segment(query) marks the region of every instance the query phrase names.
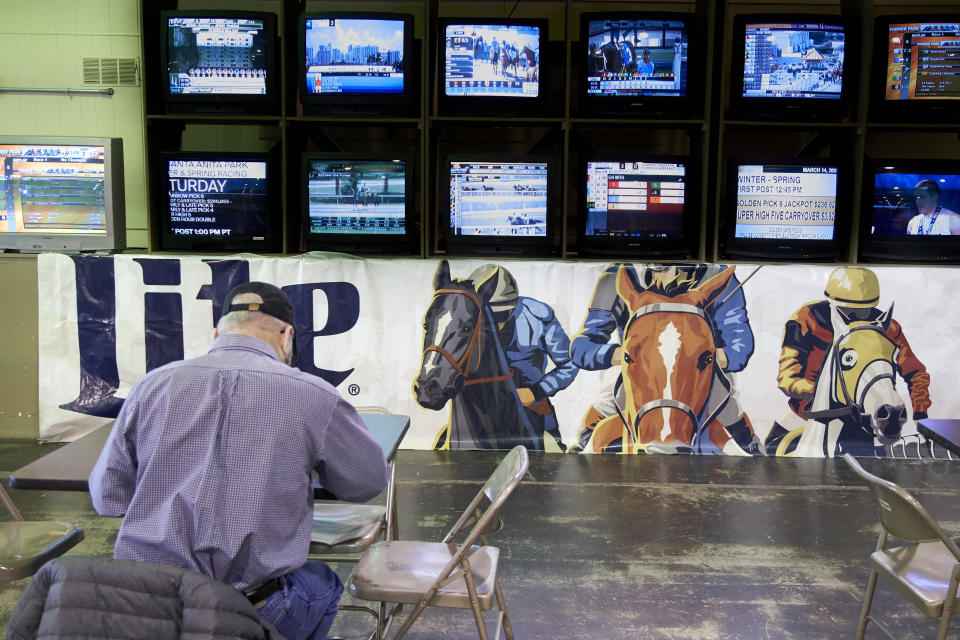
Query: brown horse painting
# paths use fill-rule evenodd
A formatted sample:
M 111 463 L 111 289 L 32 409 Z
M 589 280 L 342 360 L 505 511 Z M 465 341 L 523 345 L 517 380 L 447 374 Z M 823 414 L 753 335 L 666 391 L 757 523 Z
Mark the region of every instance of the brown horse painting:
M 715 418 L 723 404 L 707 414 L 707 402 L 714 382 L 716 345 L 710 321 L 704 309 L 711 305 L 725 288 L 735 271 L 732 266 L 693 289 L 672 296 L 650 289 L 638 290 L 626 269 L 621 266 L 617 275 L 617 292 L 627 305 L 631 315 L 622 336 L 623 361 L 621 367 L 622 402 L 617 414 L 599 421 L 591 442 L 594 451 L 617 450 L 626 453 L 653 451 L 699 452 L 702 436 L 707 438 L 722 451 L 731 437 Z M 727 379 L 718 368 L 721 380 Z

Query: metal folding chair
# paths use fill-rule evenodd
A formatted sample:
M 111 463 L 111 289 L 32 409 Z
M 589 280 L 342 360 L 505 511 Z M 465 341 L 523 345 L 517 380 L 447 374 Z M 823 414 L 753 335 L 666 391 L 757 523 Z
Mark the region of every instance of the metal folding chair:
M 84 539 L 83 529 L 67 522 L 57 521 L 26 521 L 1 484 L 0 487 L 0 500 L 15 521 L 0 522 L 0 581 L 5 582 L 32 576 L 48 561 L 63 554 Z
M 881 528 L 875 552 L 869 557 L 872 567 L 856 635 L 857 640 L 863 640 L 868 622 L 873 622 L 891 638 L 892 634 L 884 624 L 870 613 L 878 576 L 881 576 L 926 615 L 940 619 L 938 640 L 946 639 L 952 613 L 957 602 L 957 593 L 960 582 L 960 549 L 914 497 L 894 483 L 870 474 L 849 454 L 844 454 L 843 458 L 868 486 L 876 497 Z M 913 544 L 895 547 L 886 547 L 888 535 Z
M 364 600 L 415 605 L 394 638 L 402 638 L 427 606 L 453 607 L 472 610 L 480 638 L 489 640 L 482 611 L 491 610 L 495 599 L 500 612 L 494 637 L 498 639 L 502 628 L 508 640 L 514 638 L 498 575 L 499 549 L 488 544 L 486 536 L 501 527 L 500 510 L 526 472 L 529 463 L 527 451 L 523 446 L 517 446 L 508 453 L 441 542 L 389 541 L 374 544 L 365 552 L 352 574 L 348 587 L 349 594 Z M 396 616 L 392 610 L 383 633 L 384 638 Z M 464 533 L 465 537 L 457 545 L 455 539 Z M 474 544 L 482 539 L 483 545 Z

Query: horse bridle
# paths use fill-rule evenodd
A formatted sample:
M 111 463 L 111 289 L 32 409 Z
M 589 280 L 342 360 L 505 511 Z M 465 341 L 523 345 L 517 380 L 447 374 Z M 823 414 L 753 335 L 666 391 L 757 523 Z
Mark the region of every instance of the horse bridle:
M 623 423 L 629 431 L 634 443 L 638 443 L 637 426 L 644 415 L 656 409 L 670 409 L 680 411 L 690 418 L 695 428 L 691 442 L 691 448 L 698 450 L 702 431 L 725 407 L 731 395 L 731 384 L 725 372 L 714 361 L 714 370 L 725 389 L 726 395 L 714 410 L 702 421 L 697 413 L 687 404 L 677 400 L 661 398 L 649 401 L 640 407 L 632 424 L 626 418 L 622 410 L 616 402 L 616 395 L 623 383 L 622 372 L 616 381 L 614 389 L 614 405 Z M 655 313 L 685 313 L 698 316 L 705 320 L 713 333 L 713 323 L 702 308 L 692 304 L 672 302 L 660 302 L 642 306 L 633 312 L 624 327 L 623 334 L 625 339 L 631 325 L 637 318 Z
M 472 356 L 475 346 L 479 346 L 482 339 L 483 306 L 478 297 L 472 291 L 456 289 L 437 289 L 434 293 L 434 298 L 441 294 L 457 294 L 467 296 L 477 307 L 477 315 L 473 332 L 464 354 L 459 360 L 454 358 L 449 352 L 438 345 L 432 345 L 423 349 L 422 358 L 431 351 L 435 351 L 442 355 L 454 368 L 456 372 L 463 376 L 464 386 L 506 380 L 512 378 L 513 374 L 512 369 L 508 374 L 483 378 L 469 378 L 471 368 Z M 474 368 L 474 371 L 479 365 L 479 361 Z M 483 353 L 481 348 L 477 353 Z

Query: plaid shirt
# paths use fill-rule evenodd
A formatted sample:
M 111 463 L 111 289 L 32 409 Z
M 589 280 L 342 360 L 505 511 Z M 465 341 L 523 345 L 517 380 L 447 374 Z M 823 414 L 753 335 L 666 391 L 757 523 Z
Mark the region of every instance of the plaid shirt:
M 163 366 L 147 374 L 132 387 L 88 482 L 94 507 L 103 516 L 124 516 L 116 543 L 114 557 L 190 568 L 242 589 L 298 569 L 307 559 L 313 511 L 311 471 L 316 470 L 323 486 L 342 500 L 365 501 L 379 494 L 386 486 L 389 471 L 382 452 L 351 405 L 327 382 L 280 363 L 274 350 L 263 341 L 242 334 L 217 337 L 208 355 Z

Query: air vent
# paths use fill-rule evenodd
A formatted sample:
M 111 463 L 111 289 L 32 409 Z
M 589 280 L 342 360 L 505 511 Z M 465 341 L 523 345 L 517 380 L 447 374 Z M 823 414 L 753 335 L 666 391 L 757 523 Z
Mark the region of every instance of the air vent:
M 137 58 L 93 58 L 85 57 L 81 59 L 82 82 L 83 86 L 139 86 L 140 81 L 139 76 Z

